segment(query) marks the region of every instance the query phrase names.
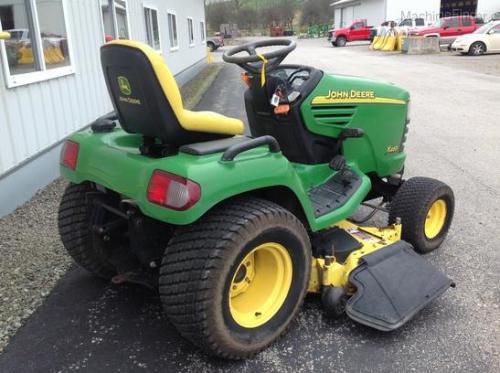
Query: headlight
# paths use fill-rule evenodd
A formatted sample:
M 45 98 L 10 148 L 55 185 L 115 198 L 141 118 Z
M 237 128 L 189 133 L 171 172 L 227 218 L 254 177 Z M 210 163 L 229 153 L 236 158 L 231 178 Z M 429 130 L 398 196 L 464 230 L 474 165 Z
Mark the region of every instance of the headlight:
M 408 124 L 410 122 L 411 118 L 411 101 L 408 101 L 407 108 L 406 123 Z

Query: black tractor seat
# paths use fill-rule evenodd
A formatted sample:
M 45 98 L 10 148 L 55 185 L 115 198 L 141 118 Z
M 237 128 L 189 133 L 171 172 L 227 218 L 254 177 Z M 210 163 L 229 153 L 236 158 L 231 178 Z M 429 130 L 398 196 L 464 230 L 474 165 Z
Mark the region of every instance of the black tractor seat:
M 141 43 L 128 40 L 118 40 L 105 44 L 101 49 L 101 61 L 108 90 L 121 127 L 127 132 L 131 133 L 142 134 L 149 144 L 161 143 L 175 148 L 188 144 L 227 138 L 244 133 L 244 125 L 241 120 L 224 116 L 213 112 L 195 112 L 184 109 L 180 91 L 174 78 L 161 56 L 151 48 Z

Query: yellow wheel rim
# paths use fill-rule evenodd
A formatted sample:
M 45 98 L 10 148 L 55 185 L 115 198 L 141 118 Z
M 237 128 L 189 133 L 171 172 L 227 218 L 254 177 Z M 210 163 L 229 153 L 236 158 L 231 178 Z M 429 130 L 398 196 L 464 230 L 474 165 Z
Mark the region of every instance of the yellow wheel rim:
M 432 239 L 439 235 L 443 228 L 445 224 L 447 215 L 447 206 L 445 201 L 441 199 L 434 201 L 428 212 L 425 224 L 425 234 L 427 238 Z
M 231 316 L 238 325 L 247 328 L 256 328 L 268 322 L 280 309 L 283 305 L 289 292 L 292 283 L 293 267 L 291 257 L 283 245 L 275 243 L 265 243 L 252 250 L 239 265 L 233 277 L 229 293 L 229 304 Z

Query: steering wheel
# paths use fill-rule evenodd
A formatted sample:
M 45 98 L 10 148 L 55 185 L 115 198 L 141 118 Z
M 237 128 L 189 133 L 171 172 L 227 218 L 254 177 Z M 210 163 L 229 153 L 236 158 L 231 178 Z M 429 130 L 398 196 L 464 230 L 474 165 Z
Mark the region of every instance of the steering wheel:
M 267 61 L 266 67 L 267 71 L 271 71 L 279 65 L 286 57 L 290 53 L 296 48 L 296 41 L 289 39 L 269 39 L 247 43 L 229 50 L 224 53 L 223 58 L 225 62 L 237 64 L 242 68 L 250 73 L 255 75 L 260 73 L 264 62 L 262 57 L 266 59 Z M 258 55 L 257 48 L 270 47 L 274 47 L 277 46 L 283 46 L 281 48 Z M 248 55 L 237 56 L 242 52 L 247 52 Z

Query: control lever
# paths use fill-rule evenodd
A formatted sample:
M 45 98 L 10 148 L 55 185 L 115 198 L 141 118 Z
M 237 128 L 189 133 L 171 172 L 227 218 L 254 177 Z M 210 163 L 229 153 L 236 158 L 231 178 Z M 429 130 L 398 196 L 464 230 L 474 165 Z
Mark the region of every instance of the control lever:
M 348 168 L 346 160 L 344 156 L 340 154 L 340 149 L 342 145 L 343 141 L 349 138 L 359 138 L 364 136 L 364 131 L 359 128 L 349 128 L 342 130 L 338 138 L 335 151 L 335 156 L 332 160 L 329 165 L 332 170 L 339 172 L 342 183 L 346 186 L 349 184 L 349 180 L 352 175 Z
M 364 130 L 360 128 L 347 128 L 342 130 L 337 140 L 334 151 L 334 154 L 339 154 L 340 152 L 343 141 L 344 141 L 349 138 L 360 138 L 364 136 Z

